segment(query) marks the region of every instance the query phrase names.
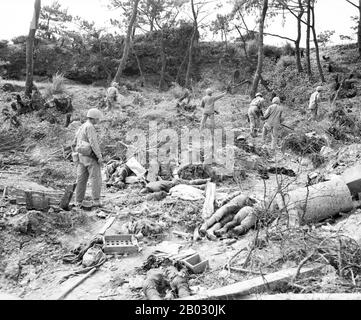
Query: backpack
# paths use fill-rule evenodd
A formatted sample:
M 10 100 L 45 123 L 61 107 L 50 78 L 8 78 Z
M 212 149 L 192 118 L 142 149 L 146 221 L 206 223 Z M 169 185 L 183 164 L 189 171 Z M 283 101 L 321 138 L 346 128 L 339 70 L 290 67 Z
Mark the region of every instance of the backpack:
M 84 156 L 90 156 L 92 154 L 92 150 L 91 146 L 88 142 L 84 141 L 80 141 L 79 145 L 76 148 L 76 152 L 77 152 Z

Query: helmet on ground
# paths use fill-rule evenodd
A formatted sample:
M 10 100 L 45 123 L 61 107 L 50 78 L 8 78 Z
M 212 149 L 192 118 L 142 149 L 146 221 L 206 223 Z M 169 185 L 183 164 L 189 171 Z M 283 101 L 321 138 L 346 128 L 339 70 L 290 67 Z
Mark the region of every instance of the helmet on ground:
M 210 88 L 208 88 L 207 90 L 206 88 L 206 93 L 207 95 L 211 95 L 213 92 L 214 91 Z
M 319 92 L 323 91 L 323 87 L 322 86 L 318 86 L 316 89 L 317 92 Z
M 274 99 L 273 97 L 272 103 L 275 104 L 280 104 L 280 98 L 279 97 L 275 97 Z
M 97 119 L 101 119 L 102 118 L 102 114 L 101 111 L 95 108 L 91 108 L 93 109 L 88 110 L 87 114 L 87 118 Z
M 255 97 L 263 97 L 263 94 L 259 92 L 257 93 L 256 93 Z

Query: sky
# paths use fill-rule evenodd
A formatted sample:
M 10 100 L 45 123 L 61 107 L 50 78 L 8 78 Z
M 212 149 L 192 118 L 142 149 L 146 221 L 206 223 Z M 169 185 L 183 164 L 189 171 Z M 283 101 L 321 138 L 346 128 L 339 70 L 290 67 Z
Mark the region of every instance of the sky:
M 350 28 L 353 24 L 350 17 L 358 14 L 357 10 L 344 0 L 318 0 L 316 7 L 316 27 L 318 33 L 327 30 L 335 30 L 335 34 L 332 39 L 332 44 L 342 43 L 339 38 L 339 35 L 345 35 L 354 36 L 353 32 Z M 33 11 L 34 0 L 0 0 L 0 39 L 4 39 L 9 40 L 20 35 L 27 35 L 30 22 L 32 17 Z M 120 13 L 110 11 L 107 7 L 108 0 L 58 0 L 64 8 L 68 8 L 68 12 L 74 15 L 78 15 L 88 20 L 95 22 L 97 26 L 108 28 L 110 25 L 109 20 L 111 17 L 115 18 Z M 268 22 L 267 28 L 266 32 L 280 34 L 291 38 L 295 38 L 296 27 L 295 23 L 296 19 L 289 15 L 284 25 L 280 18 Z M 216 0 L 215 2 L 225 4 L 223 9 L 214 10 L 213 7 L 208 10 L 212 13 L 204 22 L 214 19 L 217 13 L 228 13 L 231 7 L 225 0 Z M 269 44 L 282 45 L 286 41 L 271 37 L 266 37 L 265 42 Z M 249 28 L 253 29 L 255 25 L 254 17 L 249 17 L 247 23 L 249 23 Z M 219 40 L 218 36 L 214 36 L 209 34 L 206 40 Z M 50 5 L 54 0 L 42 0 L 42 5 Z

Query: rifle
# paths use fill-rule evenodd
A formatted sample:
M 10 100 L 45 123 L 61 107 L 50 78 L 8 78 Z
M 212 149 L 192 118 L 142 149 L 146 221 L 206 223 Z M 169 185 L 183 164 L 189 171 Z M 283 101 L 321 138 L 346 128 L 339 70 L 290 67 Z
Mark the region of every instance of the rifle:
M 282 126 L 292 131 L 296 131 L 294 129 L 287 126 L 288 125 L 281 124 Z
M 229 84 L 227 87 L 227 92 L 230 93 L 231 93 L 231 90 L 241 86 L 247 83 L 251 83 L 251 81 L 249 80 L 245 80 L 237 84 L 231 85 L 233 84 Z

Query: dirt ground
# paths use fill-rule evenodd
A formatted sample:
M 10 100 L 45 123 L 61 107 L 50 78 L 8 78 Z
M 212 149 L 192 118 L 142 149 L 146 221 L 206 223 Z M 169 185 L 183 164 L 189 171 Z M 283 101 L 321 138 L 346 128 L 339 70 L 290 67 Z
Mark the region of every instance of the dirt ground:
M 161 235 L 146 237 L 139 242 L 141 249 L 140 253 L 127 256 L 110 256 L 102 267 L 82 284 L 73 290 L 66 298 L 81 300 L 93 299 L 114 300 L 146 299 L 141 288 L 146 277 L 145 272 L 138 269 L 164 240 L 178 245 L 183 249 L 193 249 L 199 253 L 201 257 L 208 259 L 210 268 L 203 274 L 190 276 L 190 285 L 194 293 L 223 286 L 254 277 L 254 275 L 234 272 L 225 277 L 222 271 L 230 258 L 243 248 L 245 249 L 236 259 L 244 259 L 251 242 L 254 238 L 256 231 L 252 230 L 231 244 L 228 239 L 212 241 L 206 239 L 196 242 L 177 237 L 171 232 L 175 230 L 192 234 L 186 220 L 194 218 L 194 212 L 184 214 L 180 207 L 175 210 L 169 210 L 168 198 L 162 201 L 146 201 L 144 196 L 138 194 L 142 186 L 135 184 L 115 193 L 103 188 L 102 201 L 107 209 L 112 210 L 116 205 L 124 213 L 105 234 L 116 234 L 121 232 L 122 225 L 132 220 L 147 218 L 162 225 L 164 230 Z M 103 226 L 106 220 L 98 217 L 99 210 L 89 212 L 73 209 L 56 222 L 52 221 L 43 225 L 41 230 L 35 234 L 22 234 L 14 230 L 14 224 L 26 214 L 21 210 L 12 216 L 6 218 L 0 228 L 0 292 L 13 295 L 22 299 L 53 299 L 79 278 L 74 277 L 59 285 L 60 278 L 83 267 L 77 265 L 63 264 L 62 257 L 73 249 L 91 240 Z M 75 168 L 72 163 L 58 158 L 47 160 L 60 144 L 66 145 L 71 141 L 75 128 L 61 129 L 61 133 L 58 137 L 51 134 L 49 129 L 47 138 L 28 151 L 26 164 L 4 165 L 0 170 L 0 186 L 18 187 L 35 191 L 64 191 L 60 186 L 75 180 Z M 146 128 L 149 119 L 157 119 L 162 127 L 167 126 L 180 128 L 185 125 L 191 128 L 198 127 L 201 114 L 199 110 L 193 118 L 177 115 L 174 98 L 171 93 L 156 93 L 146 88 L 141 94 L 144 105 L 148 106 L 146 114 L 143 106 L 132 103 L 139 94 L 131 93 L 126 97 L 131 103 L 132 121 L 128 118 L 127 129 L 135 123 Z M 217 192 L 229 193 L 239 190 L 261 201 L 276 192 L 279 176 L 269 174 L 270 180 L 262 180 L 255 169 L 244 167 L 246 176 L 239 180 L 231 178 L 217 184 Z M 261 148 L 262 143 L 261 138 L 251 139 L 248 135 L 247 123 L 245 117 L 248 105 L 248 97 L 236 94 L 227 96 L 218 106 L 220 113 L 216 118 L 216 126 L 221 127 L 231 127 L 238 134 L 246 135 L 248 141 Z M 311 161 L 306 157 L 301 157 L 291 152 L 284 154 L 279 149 L 274 157 L 262 157 L 258 160 L 269 166 L 285 167 L 297 173 L 297 180 L 282 175 L 283 183 L 288 183 L 290 189 L 305 186 L 308 173 L 325 171 L 325 169 L 315 169 Z M 94 87 L 71 84 L 66 87 L 73 99 L 75 117 L 84 117 L 85 110 L 96 105 L 96 99 L 104 93 L 104 89 Z M 286 123 L 291 124 L 304 119 L 296 110 L 286 109 Z M 107 131 L 111 127 L 111 123 L 127 112 L 105 113 Z M 16 212 L 17 207 L 3 200 L 0 213 Z M 3 161 L 15 155 L 11 154 L 1 155 Z M 50 172 L 48 179 L 42 175 L 45 168 Z M 7 93 L 1 95 L 2 102 L 6 101 Z M 285 136 L 289 129 L 283 129 L 281 136 Z M 313 128 L 317 133 L 319 127 L 315 124 Z M 63 172 L 63 176 L 55 176 L 59 171 Z M 6 271 L 13 276 L 5 276 Z M 37 85 L 42 90 L 42 84 Z M 195 102 L 199 104 L 199 97 Z M 159 215 L 153 216 L 156 211 Z M 289 267 L 286 263 L 283 268 Z

